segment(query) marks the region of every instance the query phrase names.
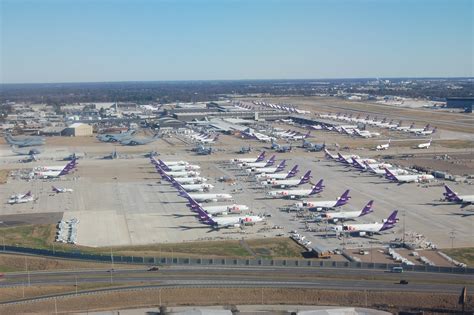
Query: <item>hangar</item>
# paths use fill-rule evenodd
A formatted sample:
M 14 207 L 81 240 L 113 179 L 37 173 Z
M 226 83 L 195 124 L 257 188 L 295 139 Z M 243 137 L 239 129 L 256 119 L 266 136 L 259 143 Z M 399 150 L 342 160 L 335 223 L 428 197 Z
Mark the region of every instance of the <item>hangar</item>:
M 63 134 L 65 136 L 92 136 L 93 132 L 93 128 L 89 125 L 84 123 L 73 123 L 68 127 L 64 129 Z

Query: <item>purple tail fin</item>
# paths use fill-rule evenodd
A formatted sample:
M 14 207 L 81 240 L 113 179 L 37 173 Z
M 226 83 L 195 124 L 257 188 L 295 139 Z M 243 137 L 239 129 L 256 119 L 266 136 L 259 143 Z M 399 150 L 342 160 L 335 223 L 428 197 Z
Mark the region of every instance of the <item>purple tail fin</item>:
M 452 190 L 446 185 L 444 186 L 446 191 L 443 195 L 445 196 L 445 199 L 451 202 L 459 202 L 462 200 L 458 197 L 457 193 Z
M 354 167 L 359 168 L 357 169 L 362 169 L 362 170 L 366 169 L 366 167 L 360 163 L 357 159 L 353 159 L 353 163 Z
M 384 169 L 387 175 L 385 175 L 387 179 L 394 181 L 396 180 L 396 179 L 395 175 L 386 168 Z
M 311 177 L 311 170 L 309 171 L 307 171 L 301 179 L 299 183 L 299 185 L 304 184 L 309 182 Z
M 322 179 L 314 186 L 309 194 L 310 195 L 311 195 L 315 194 L 320 193 L 322 192 L 324 187 L 323 183 L 323 179 Z
M 338 199 L 335 205 L 335 207 L 337 207 L 345 205 L 351 198 L 349 195 L 350 190 L 346 190 Z
M 256 162 L 260 162 L 264 160 L 265 158 L 265 151 L 264 151 L 257 157 Z
M 171 171 L 171 170 L 162 160 L 158 159 L 159 166 L 165 171 Z
M 277 171 L 282 171 L 286 166 L 286 160 L 284 160 L 277 166 L 276 171 L 279 172 Z
M 28 191 L 24 196 L 25 197 L 30 197 L 32 195 L 31 192 L 32 191 Z
M 390 229 L 394 227 L 397 221 L 397 215 L 398 211 L 396 210 L 394 211 L 393 211 L 391 215 L 387 218 L 382 227 L 381 230 L 382 231 Z
M 367 204 L 362 210 L 359 216 L 360 217 L 368 214 L 373 212 L 373 209 L 372 208 L 374 200 L 370 200 Z
M 56 193 L 60 191 L 54 186 L 52 186 L 52 188 L 53 192 L 57 192 Z
M 298 172 L 298 165 L 295 165 L 290 171 L 286 177 L 286 178 L 290 178 L 295 176 Z
M 266 167 L 271 166 L 273 165 L 275 161 L 275 157 L 277 156 L 273 155 L 267 162 L 265 166 Z

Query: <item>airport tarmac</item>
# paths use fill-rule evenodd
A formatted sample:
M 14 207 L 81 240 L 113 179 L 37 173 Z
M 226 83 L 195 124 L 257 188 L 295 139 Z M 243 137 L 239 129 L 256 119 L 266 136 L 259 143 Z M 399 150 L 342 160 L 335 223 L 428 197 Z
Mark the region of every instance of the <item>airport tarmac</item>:
M 8 214 L 56 212 L 64 212 L 64 219 L 77 218 L 79 222 L 77 244 L 94 247 L 101 246 L 135 245 L 200 240 L 273 237 L 281 233 L 287 236 L 289 231 L 296 230 L 321 249 L 376 247 L 396 238 L 402 238 L 404 226 L 406 233 L 419 233 L 441 248 L 451 246 L 452 241 L 455 247 L 473 246 L 474 235 L 473 216 L 464 216 L 471 208 L 461 210 L 458 205 L 448 205 L 438 200 L 442 197 L 443 189 L 437 182 L 426 185 L 410 184 L 398 185 L 381 178 L 358 173 L 334 162 L 324 160 L 321 153 L 305 153 L 300 149 L 296 152 L 277 155 L 278 159 L 288 158 L 288 168 L 295 164 L 300 164 L 300 176 L 306 170 L 312 170 L 313 183 L 324 177 L 326 189 L 317 199 L 324 200 L 337 198 L 345 189 L 351 189 L 352 199 L 343 210 L 360 210 L 368 200 L 375 199 L 374 213 L 362 218 L 358 222 L 379 222 L 395 209 L 399 210 L 400 221 L 396 228 L 383 235 L 366 238 L 355 237 L 340 239 L 324 231 L 326 224 L 306 223 L 293 212 L 289 213 L 280 209 L 291 204 L 295 201 L 265 198 L 265 189 L 256 188 L 256 183 L 247 180 L 236 167 L 228 164 L 228 160 L 236 155 L 229 152 L 218 152 L 210 156 L 196 156 L 187 151 L 184 145 L 174 145 L 172 154 L 163 153 L 160 157 L 165 160 L 184 159 L 200 165 L 202 175 L 210 179 L 210 183 L 216 186 L 213 192 L 227 192 L 233 195 L 236 203 L 248 204 L 255 214 L 270 214 L 265 223 L 238 229 L 224 229 L 212 231 L 197 220 L 185 205 L 185 200 L 177 195 L 176 190 L 167 183 L 159 184 L 160 178 L 143 154 L 131 154 L 126 159 L 108 160 L 93 158 L 91 154 L 79 161 L 78 171 L 59 180 L 10 180 L 8 184 L 0 186 L 2 197 L 31 189 L 37 200 L 30 204 L 6 205 L 2 199 L 0 214 Z M 74 189 L 74 193 L 56 194 L 51 192 L 51 185 Z M 228 176 L 237 180 L 235 185 L 216 182 L 220 176 Z M 455 186 L 460 193 L 469 193 L 469 187 L 463 183 Z M 67 163 L 47 160 L 47 165 Z M 284 229 L 271 229 L 279 225 Z M 249 156 L 255 156 L 257 152 L 252 152 Z

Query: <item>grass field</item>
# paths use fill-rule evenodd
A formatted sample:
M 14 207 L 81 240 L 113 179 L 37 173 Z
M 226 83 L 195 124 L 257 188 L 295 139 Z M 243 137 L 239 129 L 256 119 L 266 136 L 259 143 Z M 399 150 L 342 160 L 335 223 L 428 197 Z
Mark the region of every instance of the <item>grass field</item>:
M 77 288 L 73 285 L 65 285 L 61 286 L 57 285 L 47 285 L 43 286 L 34 286 L 14 287 L 0 288 L 0 302 L 12 300 L 20 299 L 24 297 L 27 298 L 59 293 L 74 293 Z M 119 284 L 95 283 L 79 283 L 77 289 L 78 293 L 84 290 L 98 289 L 102 288 L 117 287 L 123 286 Z
M 302 257 L 301 253 L 303 249 L 290 239 L 286 238 L 272 238 L 268 239 L 258 239 L 242 241 L 235 240 L 223 241 L 195 242 L 191 242 L 168 244 L 157 244 L 138 246 L 113 247 L 112 251 L 116 255 L 143 256 L 158 256 L 191 257 L 209 256 L 220 257 L 255 257 L 274 258 L 278 257 L 287 258 L 295 258 Z M 78 251 L 100 254 L 110 254 L 110 248 L 92 248 L 59 243 L 54 242 L 56 228 L 54 224 L 48 224 L 44 225 L 29 225 L 14 227 L 7 227 L 0 228 L 0 239 L 7 245 L 11 245 L 53 250 L 53 243 L 55 250 L 70 251 Z
M 468 248 L 444 249 L 441 251 L 443 252 L 452 258 L 467 265 L 471 267 L 474 266 L 474 247 L 470 247 Z

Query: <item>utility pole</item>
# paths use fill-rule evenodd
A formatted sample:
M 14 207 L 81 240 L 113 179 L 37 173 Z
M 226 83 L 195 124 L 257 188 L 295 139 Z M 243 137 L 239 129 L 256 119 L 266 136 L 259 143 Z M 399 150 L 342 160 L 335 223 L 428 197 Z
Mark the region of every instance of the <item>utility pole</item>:
M 113 284 L 113 280 L 114 266 L 114 262 L 112 248 L 110 248 L 111 258 L 111 263 L 110 278 L 110 283 Z
M 30 277 L 30 274 L 28 268 L 27 256 L 25 256 L 25 266 L 27 274 L 28 287 L 29 286 L 31 285 Z
M 402 245 L 405 249 L 405 225 L 406 219 L 405 221 L 406 214 L 406 210 L 403 210 L 402 214 L 403 218 L 403 230 L 402 241 Z
M 78 294 L 78 285 L 77 274 L 75 274 L 75 293 L 77 297 Z

